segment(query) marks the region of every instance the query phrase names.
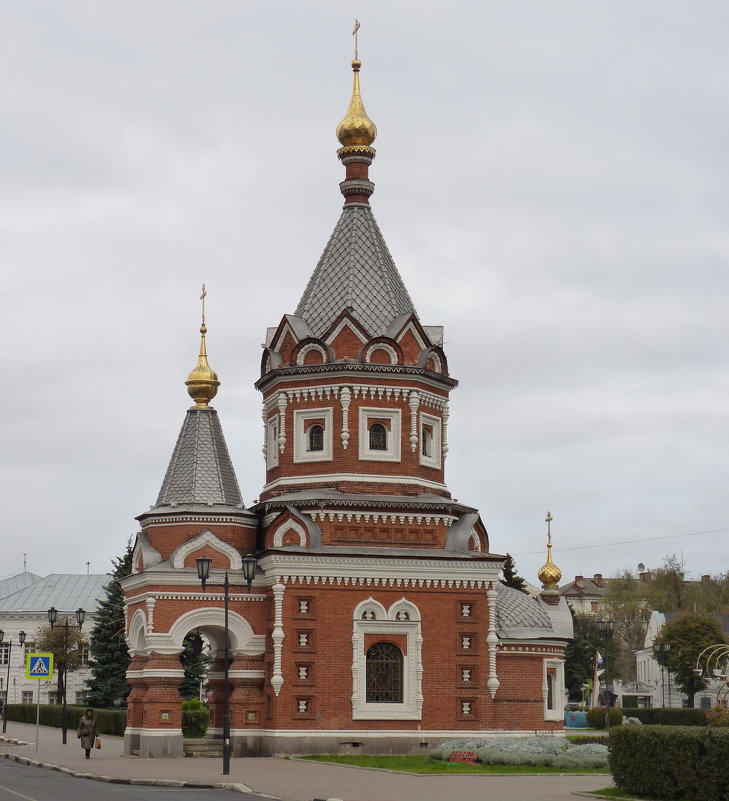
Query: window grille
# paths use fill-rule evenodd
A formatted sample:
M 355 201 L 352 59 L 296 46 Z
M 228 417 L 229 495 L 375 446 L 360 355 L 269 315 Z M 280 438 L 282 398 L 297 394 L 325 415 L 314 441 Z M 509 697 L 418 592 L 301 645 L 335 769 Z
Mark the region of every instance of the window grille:
M 308 431 L 308 451 L 323 451 L 324 447 L 324 431 L 322 425 L 312 425 Z
M 384 425 L 375 422 L 369 429 L 369 450 L 387 451 L 387 431 Z
M 366 703 L 403 703 L 403 653 L 395 644 L 384 642 L 379 642 L 370 647 L 367 652 L 366 661 Z

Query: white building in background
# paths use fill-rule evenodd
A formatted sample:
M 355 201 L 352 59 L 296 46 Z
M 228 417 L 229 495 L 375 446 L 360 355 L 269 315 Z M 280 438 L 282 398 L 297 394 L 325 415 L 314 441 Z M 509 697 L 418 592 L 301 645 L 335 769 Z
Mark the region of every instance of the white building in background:
M 40 703 L 56 703 L 58 680 L 57 672 L 49 682 L 25 679 L 25 659 L 27 654 L 35 651 L 39 632 L 49 625 L 48 609 L 55 607 L 58 611 L 58 623 L 62 624 L 67 616 L 71 625 L 76 626 L 76 609 L 83 608 L 86 614 L 82 630 L 87 643 L 94 625 L 99 601 L 106 597 L 104 587 L 111 580 L 108 574 L 81 575 L 77 574 L 53 574 L 43 577 L 27 572 L 0 581 L 0 629 L 5 633 L 0 648 L 0 698 L 10 703 L 36 703 L 40 690 Z M 68 704 L 84 704 L 86 699 L 86 682 L 89 677 L 88 669 L 84 667 L 69 673 L 66 694 Z M 23 648 L 19 646 L 19 634 L 23 630 L 27 637 Z M 84 650 L 84 661 L 88 660 L 88 646 Z
M 654 643 L 665 623 L 676 617 L 678 613 L 665 613 L 652 611 L 645 636 L 643 649 L 636 652 L 637 664 L 637 683 L 630 683 L 639 685 L 640 693 L 629 685 L 622 686 L 618 681 L 615 690 L 618 694 L 650 696 L 650 707 L 682 707 L 687 705 L 687 696 L 676 687 L 674 679 L 655 660 Z M 715 705 L 718 691 L 724 682 L 712 681 L 705 691 L 695 694 L 695 707 L 708 709 Z M 717 614 L 716 617 L 725 635 L 729 635 L 729 614 Z

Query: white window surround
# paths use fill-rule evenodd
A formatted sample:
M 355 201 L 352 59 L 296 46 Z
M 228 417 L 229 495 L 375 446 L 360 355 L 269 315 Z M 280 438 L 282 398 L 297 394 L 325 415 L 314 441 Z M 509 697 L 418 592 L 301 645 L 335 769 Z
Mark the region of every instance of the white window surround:
M 386 343 L 375 343 L 367 349 L 365 356 L 365 362 L 370 363 L 374 351 L 381 350 L 388 354 L 391 364 L 398 364 L 398 353 L 392 346 Z
M 564 714 L 564 708 L 566 701 L 564 689 L 565 682 L 564 669 L 564 661 L 560 659 L 544 659 L 543 664 L 543 685 L 544 707 L 544 719 L 554 721 L 562 721 Z M 548 708 L 547 673 L 550 668 L 555 671 L 552 699 L 552 707 Z
M 404 598 L 392 604 L 388 610 L 374 599 L 370 598 L 358 604 L 353 613 L 353 654 L 352 673 L 353 677 L 352 716 L 353 720 L 420 720 L 422 716 L 422 638 L 419 609 Z M 366 635 L 382 636 L 386 641 L 388 635 L 406 635 L 406 646 L 403 653 L 403 703 L 366 703 Z M 378 619 L 362 619 L 363 613 L 373 611 Z M 409 620 L 396 620 L 398 612 L 407 612 Z M 368 646 L 375 643 L 369 641 Z
M 421 438 L 423 435 L 423 429 L 427 426 L 432 430 L 431 449 L 429 456 L 424 455 L 422 451 L 422 442 L 419 449 L 419 463 L 424 466 L 440 469 L 442 464 L 442 443 L 441 418 L 422 412 L 420 414 L 420 428 Z
M 294 463 L 333 461 L 333 407 L 315 409 L 294 410 L 293 416 L 294 420 Z M 324 433 L 323 450 L 308 451 L 308 426 L 309 422 L 323 424 Z
M 305 364 L 305 358 L 308 353 L 314 351 L 320 353 L 322 357 L 322 363 L 327 362 L 328 355 L 325 349 L 321 345 L 314 343 L 309 343 L 302 348 L 297 355 L 296 360 L 297 366 L 301 366 Z
M 359 459 L 368 461 L 391 462 L 401 462 L 401 410 L 395 409 L 368 407 L 359 407 Z M 389 426 L 385 425 L 387 432 L 387 448 L 383 450 L 372 450 L 369 446 L 369 429 L 372 424 L 384 421 L 389 421 Z
M 266 466 L 269 469 L 279 466 L 278 428 L 278 415 L 267 419 L 266 455 Z

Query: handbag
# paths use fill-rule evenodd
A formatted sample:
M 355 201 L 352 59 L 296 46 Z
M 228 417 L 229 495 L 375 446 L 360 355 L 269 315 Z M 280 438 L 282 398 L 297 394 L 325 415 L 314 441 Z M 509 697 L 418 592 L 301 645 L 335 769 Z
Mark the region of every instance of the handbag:
M 97 749 L 101 749 L 101 741 L 100 737 L 97 736 L 95 739 L 95 748 Z

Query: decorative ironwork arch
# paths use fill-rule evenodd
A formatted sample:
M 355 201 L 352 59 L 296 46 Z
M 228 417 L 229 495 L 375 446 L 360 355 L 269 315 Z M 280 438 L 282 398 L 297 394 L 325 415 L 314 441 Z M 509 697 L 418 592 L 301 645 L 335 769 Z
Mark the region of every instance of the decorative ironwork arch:
M 403 654 L 400 648 L 391 642 L 377 642 L 369 648 L 366 655 L 366 703 L 403 703 Z

